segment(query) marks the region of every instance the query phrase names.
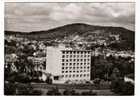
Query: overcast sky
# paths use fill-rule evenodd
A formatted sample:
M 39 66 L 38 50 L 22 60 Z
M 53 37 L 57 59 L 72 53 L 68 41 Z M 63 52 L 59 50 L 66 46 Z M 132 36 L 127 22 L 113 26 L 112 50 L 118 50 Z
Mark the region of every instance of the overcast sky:
M 133 3 L 5 3 L 5 30 L 20 31 L 28 32 L 33 31 L 47 30 L 48 29 L 53 28 L 67 24 L 76 23 L 85 23 L 93 25 L 115 26 L 117 26 L 124 27 L 131 30 L 134 30 L 135 26 L 135 4 Z

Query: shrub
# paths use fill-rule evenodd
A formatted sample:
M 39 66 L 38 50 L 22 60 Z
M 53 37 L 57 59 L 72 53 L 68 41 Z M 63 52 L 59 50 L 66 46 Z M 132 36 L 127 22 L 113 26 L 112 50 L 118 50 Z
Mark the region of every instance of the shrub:
M 4 94 L 7 95 L 16 95 L 16 88 L 15 84 L 11 83 L 5 83 L 4 86 Z
M 61 94 L 58 89 L 59 88 L 55 87 L 49 90 L 48 91 L 46 94 L 47 95 L 61 95 Z

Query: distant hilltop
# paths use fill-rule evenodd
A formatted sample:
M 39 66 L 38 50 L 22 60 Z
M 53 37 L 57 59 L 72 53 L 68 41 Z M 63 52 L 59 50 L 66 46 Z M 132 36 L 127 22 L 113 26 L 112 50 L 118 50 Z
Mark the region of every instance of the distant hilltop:
M 87 37 L 92 37 L 91 41 L 96 40 L 94 39 L 98 40 L 102 38 L 107 39 L 109 36 L 114 35 L 118 35 L 120 38 L 122 45 L 131 46 L 131 48 L 134 48 L 135 36 L 135 32 L 121 27 L 104 26 L 100 26 L 90 25 L 82 23 L 72 23 L 74 24 L 69 24 L 62 26 L 58 27 L 48 30 L 29 32 L 19 32 L 5 31 L 5 35 L 14 35 L 14 34 L 18 36 L 23 37 L 21 36 L 27 37 L 31 39 L 44 40 L 44 39 L 47 40 L 63 40 L 66 36 L 68 40 L 70 38 L 68 37 L 74 36 L 72 37 L 77 36 L 85 38 L 86 41 L 87 39 Z

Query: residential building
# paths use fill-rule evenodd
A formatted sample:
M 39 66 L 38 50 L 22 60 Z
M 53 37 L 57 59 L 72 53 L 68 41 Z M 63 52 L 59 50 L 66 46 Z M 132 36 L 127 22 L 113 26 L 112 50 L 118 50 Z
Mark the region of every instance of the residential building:
M 65 48 L 64 46 L 61 46 L 57 47 L 47 47 L 46 56 L 46 69 L 47 73 L 50 73 L 53 77 L 53 82 L 58 82 L 62 83 L 68 80 L 90 80 L 90 74 L 91 58 L 91 51 L 87 50 L 75 50 L 71 48 Z

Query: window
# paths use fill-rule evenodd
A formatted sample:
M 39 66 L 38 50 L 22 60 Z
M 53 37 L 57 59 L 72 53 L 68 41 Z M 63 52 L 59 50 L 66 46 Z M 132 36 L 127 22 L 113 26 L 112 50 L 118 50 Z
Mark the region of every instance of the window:
M 68 71 L 71 73 L 73 71 Z
M 54 76 L 54 80 L 59 80 L 59 76 Z
M 64 73 L 68 73 L 68 71 L 67 71 Z
M 68 62 L 68 59 L 65 61 Z
M 62 63 L 63 62 L 66 60 L 62 59 Z
M 64 63 L 61 64 L 64 65 Z
M 79 77 L 79 75 L 76 75 L 76 77 Z
M 74 77 L 75 77 L 74 73 L 73 76 Z
M 82 74 L 80 74 L 80 77 L 82 77 Z
M 64 71 L 61 72 L 64 73 Z
M 65 51 L 62 51 L 63 54 L 65 54 Z
M 62 55 L 62 58 L 66 57 L 64 56 L 66 55 Z
M 61 68 L 64 69 L 64 67 Z
M 66 55 L 67 59 L 69 55 Z

